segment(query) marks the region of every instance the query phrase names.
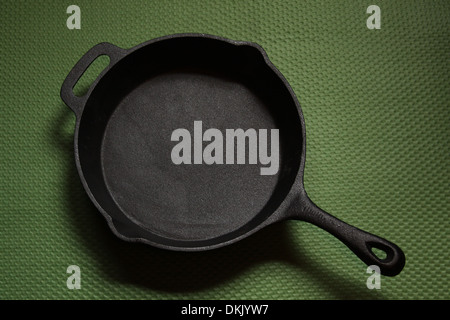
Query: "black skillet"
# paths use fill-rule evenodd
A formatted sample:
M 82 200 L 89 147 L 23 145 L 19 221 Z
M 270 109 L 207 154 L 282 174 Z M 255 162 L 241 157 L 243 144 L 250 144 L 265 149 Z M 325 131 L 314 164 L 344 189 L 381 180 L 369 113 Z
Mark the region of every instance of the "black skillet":
M 141 242 L 161 248 L 184 251 L 198 251 L 216 248 L 236 242 L 273 223 L 289 219 L 307 221 L 327 231 L 339 239 L 368 265 L 377 265 L 383 275 L 394 276 L 401 271 L 405 263 L 405 256 L 399 247 L 384 239 L 348 225 L 320 209 L 308 198 L 303 185 L 303 173 L 305 161 L 305 125 L 299 103 L 287 81 L 273 65 L 262 48 L 258 44 L 231 40 L 203 34 L 179 34 L 152 40 L 130 49 L 122 49 L 108 43 L 100 43 L 89 50 L 69 73 L 61 88 L 61 97 L 76 115 L 74 142 L 76 165 L 83 185 L 89 197 L 104 216 L 113 232 L 123 240 Z M 260 165 L 249 164 L 229 165 L 186 164 L 176 165 L 171 161 L 171 151 L 175 144 L 170 138 L 174 129 L 185 128 L 192 133 L 194 121 L 202 121 L 203 128 L 229 129 L 279 129 L 279 171 L 273 175 L 260 175 Z M 92 84 L 86 95 L 79 97 L 74 95 L 73 87 L 92 62 L 101 55 L 107 55 L 111 62 Z M 387 257 L 380 259 L 374 254 L 373 247 L 384 251 Z

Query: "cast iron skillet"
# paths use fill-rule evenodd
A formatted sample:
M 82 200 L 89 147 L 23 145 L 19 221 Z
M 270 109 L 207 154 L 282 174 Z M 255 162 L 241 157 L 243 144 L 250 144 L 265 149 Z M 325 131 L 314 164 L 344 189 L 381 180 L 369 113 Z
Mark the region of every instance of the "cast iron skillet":
M 320 209 L 308 198 L 303 185 L 303 173 L 305 162 L 305 125 L 299 103 L 287 81 L 273 65 L 262 48 L 258 44 L 231 40 L 203 34 L 177 34 L 149 41 L 130 49 L 122 49 L 108 43 L 100 43 L 89 50 L 69 73 L 61 88 L 61 97 L 76 115 L 74 143 L 76 165 L 83 185 L 89 197 L 106 219 L 113 232 L 123 240 L 140 242 L 167 249 L 186 251 L 208 250 L 231 244 L 275 222 L 291 219 L 307 221 L 327 231 L 342 241 L 366 264 L 379 266 L 381 273 L 390 276 L 398 275 L 405 263 L 405 256 L 399 247 L 384 239 L 348 225 Z M 193 133 L 193 121 L 202 121 L 203 129 L 216 128 L 223 132 L 227 129 L 279 129 L 280 153 L 279 171 L 274 175 L 260 175 L 260 165 L 249 164 L 231 165 L 182 164 L 176 166 L 171 160 L 171 151 L 175 144 L 171 139 L 171 134 L 175 129 L 184 128 Z M 73 87 L 92 62 L 101 55 L 107 55 L 111 62 L 91 86 L 86 95 L 79 97 L 74 95 Z M 380 259 L 373 252 L 374 247 L 386 252 L 386 258 Z

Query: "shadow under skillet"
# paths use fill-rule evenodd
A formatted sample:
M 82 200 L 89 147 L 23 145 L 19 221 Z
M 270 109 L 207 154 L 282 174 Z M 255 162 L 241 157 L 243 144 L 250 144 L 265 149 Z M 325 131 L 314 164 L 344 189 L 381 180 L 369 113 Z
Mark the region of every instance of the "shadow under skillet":
M 320 265 L 302 253 L 301 247 L 308 243 L 294 243 L 289 235 L 290 230 L 289 223 L 283 222 L 264 228 L 248 238 L 226 247 L 204 252 L 177 252 L 158 249 L 142 244 L 125 242 L 114 236 L 107 225 L 105 220 L 91 202 L 83 188 L 75 166 L 73 151 L 73 134 L 67 134 L 67 127 L 73 120 L 73 113 L 62 103 L 54 109 L 58 112 L 58 120 L 50 134 L 50 142 L 59 151 L 64 151 L 64 160 L 67 168 L 65 173 L 65 196 L 63 200 L 67 206 L 67 217 L 76 230 L 81 244 L 92 258 L 97 261 L 101 269 L 98 273 L 108 281 L 123 283 L 171 293 L 187 293 L 212 288 L 233 279 L 253 266 L 273 261 L 285 262 L 298 268 L 298 272 L 312 278 L 314 283 L 330 292 L 334 299 L 368 299 L 383 298 L 381 293 L 374 294 L 365 287 L 365 283 L 349 283 L 347 279 L 329 266 Z

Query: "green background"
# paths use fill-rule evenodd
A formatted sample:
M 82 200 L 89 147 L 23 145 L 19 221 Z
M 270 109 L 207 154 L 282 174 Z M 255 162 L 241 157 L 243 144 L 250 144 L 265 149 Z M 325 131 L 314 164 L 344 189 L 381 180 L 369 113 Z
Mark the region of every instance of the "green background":
M 450 49 L 450 1 L 148 1 L 2 1 L 0 15 L 0 109 L 0 258 L 0 299 L 403 299 L 449 299 L 449 219 Z M 206 33 L 259 43 L 289 82 L 299 99 L 305 116 L 307 136 L 305 187 L 314 202 L 342 220 L 393 241 L 405 251 L 407 262 L 404 271 L 395 278 L 382 277 L 380 291 L 366 288 L 366 266 L 335 238 L 312 225 L 293 221 L 272 226 L 235 245 L 204 253 L 176 253 L 121 241 L 110 232 L 104 220 L 89 201 L 79 181 L 73 158 L 73 132 L 75 117 L 59 98 L 60 86 L 71 68 L 86 51 L 97 43 L 105 41 L 127 48 L 160 36 L 187 32 Z M 81 7 L 81 30 L 68 30 L 66 9 L 71 3 Z M 368 30 L 366 7 L 376 3 L 381 9 L 381 30 Z M 66 267 L 74 264 L 81 268 L 81 290 L 68 290 Z M 92 78 L 101 71 L 101 64 L 89 70 Z M 81 85 L 86 88 L 92 79 L 86 78 Z

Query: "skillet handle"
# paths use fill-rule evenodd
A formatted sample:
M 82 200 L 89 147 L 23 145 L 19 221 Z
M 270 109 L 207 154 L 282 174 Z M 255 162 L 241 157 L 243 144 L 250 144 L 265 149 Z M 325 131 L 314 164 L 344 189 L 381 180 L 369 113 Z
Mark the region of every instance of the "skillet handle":
M 387 276 L 395 276 L 401 272 L 405 264 L 405 256 L 402 250 L 395 244 L 387 240 L 354 227 L 336 218 L 322 210 L 313 203 L 305 193 L 301 198 L 301 204 L 302 212 L 296 212 L 293 218 L 311 223 L 327 231 L 339 239 L 350 249 L 364 262 L 368 265 L 377 265 L 380 269 L 380 273 Z M 374 248 L 385 251 L 386 257 L 382 259 L 376 256 L 372 250 Z
M 74 94 L 73 89 L 75 85 L 91 64 L 101 55 L 107 55 L 110 60 L 109 64 L 97 78 L 97 80 L 102 76 L 117 62 L 126 54 L 126 50 L 106 42 L 97 44 L 93 47 L 86 53 L 85 53 L 72 69 L 64 81 L 61 88 L 60 95 L 65 104 L 73 110 L 77 117 L 81 116 L 82 110 L 89 94 L 89 92 L 83 96 L 79 97 Z

